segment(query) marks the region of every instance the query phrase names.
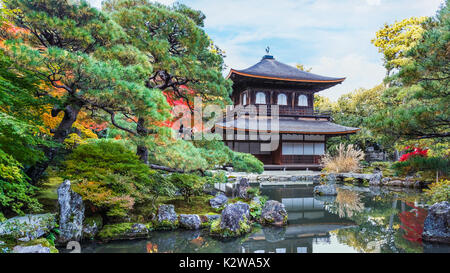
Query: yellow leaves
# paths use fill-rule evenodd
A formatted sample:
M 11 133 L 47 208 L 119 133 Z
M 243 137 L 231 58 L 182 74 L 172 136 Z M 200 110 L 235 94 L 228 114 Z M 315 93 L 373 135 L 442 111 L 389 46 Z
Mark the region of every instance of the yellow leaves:
M 79 145 L 84 143 L 84 141 L 78 134 L 74 133 L 70 134 L 69 134 L 67 138 L 64 140 L 64 144 L 66 147 L 67 148 L 72 149 Z
M 429 17 L 411 17 L 395 23 L 391 25 L 385 24 L 383 28 L 376 32 L 376 38 L 371 41 L 379 50 L 379 52 L 384 54 L 386 64 L 389 69 L 401 67 L 408 64 L 410 60 L 405 55 L 407 51 L 416 45 L 421 38 L 424 31 L 423 24 Z

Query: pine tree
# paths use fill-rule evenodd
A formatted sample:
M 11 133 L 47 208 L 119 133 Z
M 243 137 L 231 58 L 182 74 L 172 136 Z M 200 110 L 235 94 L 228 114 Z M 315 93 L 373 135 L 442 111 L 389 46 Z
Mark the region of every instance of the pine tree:
M 103 2 L 103 9 L 108 12 L 116 23 L 123 27 L 127 35 L 128 41 L 135 47 L 148 56 L 148 60 L 153 67 L 153 73 L 141 79 L 146 81 L 147 88 L 163 90 L 172 99 L 182 99 L 193 114 L 193 107 L 194 97 L 198 96 L 202 98 L 204 103 L 213 103 L 223 105 L 230 102 L 231 82 L 224 79 L 222 72 L 224 68 L 223 53 L 211 40 L 202 28 L 205 16 L 199 11 L 193 10 L 182 4 L 176 4 L 170 7 L 159 4 L 155 4 L 147 0 L 111 0 Z M 144 138 L 149 132 L 144 123 L 145 119 L 138 115 L 137 121 L 138 125 L 134 133 Z M 148 162 L 148 148 L 144 145 L 138 145 L 138 153 L 143 161 Z
M 98 115 L 107 114 L 111 123 L 126 130 L 131 130 L 119 123 L 118 118 L 128 119 L 138 114 L 153 122 L 167 119 L 169 115 L 165 98 L 160 90 L 147 88 L 144 79 L 152 75 L 152 66 L 144 57 L 145 55 L 136 48 L 127 44 L 127 36 L 123 29 L 106 15 L 91 6 L 85 1 L 53 0 L 12 0 L 5 3 L 11 22 L 26 31 L 19 37 L 4 37 L 10 39 L 4 42 L 8 52 L 18 65 L 25 69 L 32 71 L 44 81 L 63 92 L 63 96 L 56 96 L 50 92 L 44 92 L 39 95 L 55 98 L 52 113 L 53 117 L 63 111 L 64 116 L 54 132 L 53 139 L 61 144 L 72 130 L 72 126 L 82 109 Z M 55 147 L 45 151 L 48 160 L 37 165 L 29 171 L 29 176 L 36 182 L 58 151 Z

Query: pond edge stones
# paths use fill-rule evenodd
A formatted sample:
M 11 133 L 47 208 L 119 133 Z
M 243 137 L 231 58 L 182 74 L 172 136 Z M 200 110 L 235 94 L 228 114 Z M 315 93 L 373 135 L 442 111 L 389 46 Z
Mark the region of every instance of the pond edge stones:
M 449 229 L 450 221 L 450 204 L 447 200 L 439 203 L 436 203 L 429 208 L 428 214 L 425 220 L 424 225 L 424 229 L 422 234 L 422 238 L 424 241 L 444 243 L 450 244 L 450 233 Z
M 201 220 L 198 214 L 180 214 L 179 217 L 179 223 L 181 227 L 188 229 L 199 229 L 201 226 L 202 221 Z
M 223 211 L 220 218 L 212 222 L 210 229 L 210 235 L 223 238 L 238 237 L 243 235 L 251 231 L 251 224 L 249 218 L 249 205 L 245 203 L 241 202 L 235 202 L 237 203 L 227 205 Z
M 60 210 L 60 216 L 59 227 L 60 233 L 56 241 L 61 244 L 66 243 L 70 241 L 80 241 L 82 237 L 83 222 L 85 209 L 82 198 L 79 194 L 74 192 L 71 188 L 71 184 L 70 180 L 66 180 L 57 188 L 58 198 L 58 202 Z

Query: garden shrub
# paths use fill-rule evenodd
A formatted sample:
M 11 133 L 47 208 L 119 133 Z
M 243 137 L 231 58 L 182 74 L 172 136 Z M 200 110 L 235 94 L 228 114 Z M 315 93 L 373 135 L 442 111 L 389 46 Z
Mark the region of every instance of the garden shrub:
M 195 174 L 178 173 L 174 173 L 169 176 L 169 180 L 180 192 L 184 196 L 185 201 L 190 202 L 192 197 L 193 196 L 202 194 L 203 187 L 206 182 L 206 179 Z
M 28 179 L 24 172 L 23 172 L 21 164 L 11 156 L 5 153 L 0 148 L 0 216 L 3 216 L 3 213 L 7 214 L 13 212 L 16 214 L 23 214 L 27 211 L 37 212 L 42 208 L 38 201 L 34 196 L 37 188 L 28 183 Z
M 247 153 L 233 152 L 231 164 L 236 172 L 243 172 L 256 173 L 261 174 L 264 170 L 264 164 L 254 156 L 250 154 Z
M 77 146 L 64 162 L 65 168 L 63 175 L 67 179 L 75 180 L 74 190 L 81 194 L 84 200 L 88 201 L 94 211 L 98 211 L 112 217 L 120 217 L 124 216 L 137 205 L 143 204 L 147 202 L 152 202 L 161 194 L 170 194 L 174 191 L 161 174 L 151 169 L 137 157 L 135 153 L 127 148 L 123 142 L 110 140 L 96 140 Z
M 425 191 L 425 195 L 429 198 L 429 203 L 432 204 L 444 201 L 449 201 L 450 199 L 450 180 L 444 179 L 443 179 L 438 182 L 432 183 L 434 184 L 429 185 L 429 189 L 423 190 Z
M 415 156 L 411 156 L 407 160 L 403 161 L 399 161 L 392 164 L 392 168 L 396 171 L 396 175 L 406 175 L 420 171 L 425 172 L 431 172 L 432 174 L 437 172 L 441 173 L 444 177 L 449 175 L 449 162 L 448 158 Z

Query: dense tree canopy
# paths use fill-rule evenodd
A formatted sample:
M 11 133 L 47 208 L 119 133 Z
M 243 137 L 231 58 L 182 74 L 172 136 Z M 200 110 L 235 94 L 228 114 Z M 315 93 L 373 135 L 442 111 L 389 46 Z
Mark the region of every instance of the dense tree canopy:
M 450 100 L 449 92 L 450 66 L 449 44 L 450 40 L 450 29 L 449 0 L 434 18 L 425 25 L 425 31 L 421 39 L 408 51 L 402 54 L 411 61 L 402 63 L 397 73 L 388 80 L 393 83 L 389 89 L 384 92 L 382 99 L 386 106 L 380 109 L 373 117 L 370 122 L 374 132 L 396 139 L 404 138 L 411 139 L 450 137 L 450 114 L 449 110 Z

